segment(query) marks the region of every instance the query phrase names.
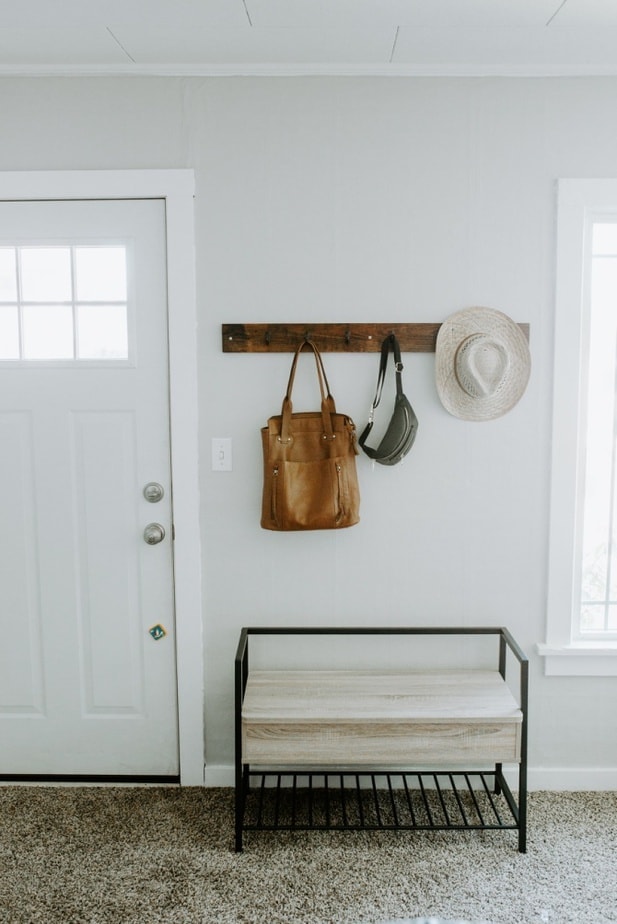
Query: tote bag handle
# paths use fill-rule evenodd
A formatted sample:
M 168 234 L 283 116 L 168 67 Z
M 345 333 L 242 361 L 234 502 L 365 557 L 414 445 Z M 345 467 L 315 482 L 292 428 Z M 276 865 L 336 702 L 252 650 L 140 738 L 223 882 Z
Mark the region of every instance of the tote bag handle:
M 286 393 L 282 407 L 282 418 L 281 433 L 278 438 L 281 443 L 289 443 L 294 439 L 291 427 L 293 405 L 291 397 L 299 355 L 308 345 L 314 354 L 321 397 L 321 412 L 323 424 L 323 439 L 332 441 L 336 438 L 332 426 L 331 414 L 336 413 L 334 398 L 331 394 L 320 352 L 311 340 L 305 339 L 296 350 L 292 364 Z

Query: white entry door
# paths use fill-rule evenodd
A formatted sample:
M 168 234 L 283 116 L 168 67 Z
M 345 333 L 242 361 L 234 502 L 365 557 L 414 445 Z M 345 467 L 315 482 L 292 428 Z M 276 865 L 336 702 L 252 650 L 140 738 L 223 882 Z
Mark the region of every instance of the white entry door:
M 22 775 L 176 777 L 179 772 L 173 578 L 173 538 L 170 460 L 166 281 L 165 200 L 0 202 L 0 755 L 0 775 Z

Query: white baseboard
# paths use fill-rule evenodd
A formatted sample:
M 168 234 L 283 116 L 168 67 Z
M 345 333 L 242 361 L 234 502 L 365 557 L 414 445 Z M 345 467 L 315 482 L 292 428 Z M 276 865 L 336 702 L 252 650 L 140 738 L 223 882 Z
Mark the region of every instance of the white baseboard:
M 235 786 L 235 768 L 231 765 L 222 765 L 218 766 L 214 765 L 206 765 L 204 774 L 205 786 L 210 788 L 221 787 L 225 788 Z
M 528 767 L 528 791 L 617 791 L 617 768 L 542 768 Z M 205 767 L 205 787 L 233 787 L 235 783 L 235 773 L 233 765 L 213 765 Z M 506 776 L 511 786 L 517 787 L 517 773 L 507 772 Z
M 528 790 L 535 791 L 617 791 L 617 768 L 536 768 L 528 767 Z

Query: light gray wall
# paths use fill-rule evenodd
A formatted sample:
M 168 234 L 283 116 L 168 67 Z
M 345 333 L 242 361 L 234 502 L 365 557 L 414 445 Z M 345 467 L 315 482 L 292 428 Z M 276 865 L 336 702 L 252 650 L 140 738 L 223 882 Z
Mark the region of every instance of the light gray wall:
M 534 644 L 544 640 L 550 447 L 556 178 L 617 176 L 616 79 L 363 79 L 359 78 L 229 79 L 1 79 L 0 83 L 0 169 L 195 168 L 200 387 L 207 761 L 213 771 L 232 762 L 232 663 L 239 627 L 245 624 L 328 624 L 507 625 L 531 658 L 530 762 L 539 784 L 553 777 L 541 771 L 587 769 L 591 789 L 600 770 L 617 781 L 617 717 L 614 679 L 546 678 Z M 532 377 L 524 398 L 509 415 L 487 424 L 458 421 L 443 410 L 434 387 L 434 356 L 405 355 L 404 387 L 421 422 L 417 441 L 404 464 L 391 469 L 358 458 L 362 495 L 362 523 L 342 532 L 278 534 L 260 530 L 261 453 L 258 429 L 280 408 L 289 369 L 289 355 L 223 355 L 220 345 L 220 323 L 238 321 L 438 321 L 467 305 L 489 305 L 531 325 Z M 324 354 L 336 405 L 364 426 L 375 385 L 377 356 Z M 210 472 L 210 441 L 213 436 L 233 437 L 234 472 Z M 296 407 L 307 409 L 316 402 L 308 381 L 301 381 Z

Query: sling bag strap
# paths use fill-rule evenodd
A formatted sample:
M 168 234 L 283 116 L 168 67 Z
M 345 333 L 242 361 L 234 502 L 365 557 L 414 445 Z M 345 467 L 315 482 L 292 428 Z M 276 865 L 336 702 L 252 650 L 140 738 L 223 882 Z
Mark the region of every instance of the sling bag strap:
M 369 416 L 369 420 L 358 441 L 365 453 L 371 458 L 375 459 L 378 454 L 378 449 L 373 449 L 365 445 L 373 426 L 375 411 L 380 402 L 386 374 L 388 357 L 391 348 L 394 356 L 396 388 L 397 396 L 401 396 L 403 392 L 402 383 L 402 374 L 403 367 L 400 348 L 396 336 L 392 333 L 382 342 L 380 363 L 376 391 Z

